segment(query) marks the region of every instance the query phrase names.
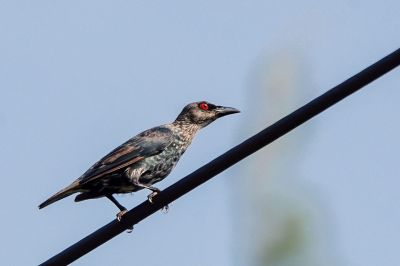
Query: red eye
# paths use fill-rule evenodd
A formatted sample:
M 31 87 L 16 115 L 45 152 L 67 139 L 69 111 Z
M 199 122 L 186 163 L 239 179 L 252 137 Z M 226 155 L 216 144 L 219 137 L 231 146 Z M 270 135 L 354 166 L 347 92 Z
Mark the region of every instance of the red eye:
M 200 103 L 199 107 L 203 110 L 208 110 L 209 108 L 208 104 L 203 102 L 204 103 Z

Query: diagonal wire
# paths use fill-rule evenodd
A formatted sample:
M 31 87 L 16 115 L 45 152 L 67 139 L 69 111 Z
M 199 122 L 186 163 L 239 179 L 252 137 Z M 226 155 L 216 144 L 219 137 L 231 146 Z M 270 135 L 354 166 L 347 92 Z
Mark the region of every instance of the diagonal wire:
M 328 91 L 260 132 L 241 143 L 164 190 L 154 198 L 155 202 L 152 204 L 146 201 L 137 206 L 125 214 L 121 222 L 114 220 L 67 248 L 63 251 L 44 262 L 40 265 L 63 265 L 71 263 L 129 228 L 133 225 L 138 223 L 168 204 L 182 196 L 243 159 L 282 136 L 356 91 L 400 65 L 400 49 L 397 50 Z

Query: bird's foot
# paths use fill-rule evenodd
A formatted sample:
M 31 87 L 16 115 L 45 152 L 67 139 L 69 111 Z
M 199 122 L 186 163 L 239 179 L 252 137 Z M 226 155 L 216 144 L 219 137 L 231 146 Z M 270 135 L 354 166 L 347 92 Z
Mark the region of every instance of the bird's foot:
M 169 205 L 165 205 L 167 206 L 163 206 L 161 209 L 161 212 L 165 214 L 167 214 L 169 210 Z
M 121 210 L 120 212 L 116 214 L 117 218 L 117 219 L 120 223 L 124 214 L 125 215 L 126 212 L 127 214 L 127 210 Z M 134 228 L 132 224 L 132 226 L 126 229 L 128 230 L 125 232 L 130 233 L 132 232 Z
M 158 194 L 159 194 L 160 190 L 159 189 L 155 189 L 154 191 L 153 189 L 153 192 L 147 196 L 150 203 L 153 203 L 154 202 L 153 198 Z
M 121 210 L 120 212 L 116 214 L 118 222 L 119 221 L 121 221 L 122 217 L 127 211 L 128 210 Z
M 132 226 L 128 228 L 126 232 L 128 233 L 132 233 L 132 232 L 134 228 L 134 226 Z
M 148 195 L 148 198 L 149 202 L 153 204 L 154 203 L 154 199 L 153 199 L 158 193 L 159 195 L 160 190 L 156 188 L 155 187 L 152 193 Z M 168 213 L 169 209 L 169 206 L 168 205 L 161 207 L 161 211 L 165 214 Z

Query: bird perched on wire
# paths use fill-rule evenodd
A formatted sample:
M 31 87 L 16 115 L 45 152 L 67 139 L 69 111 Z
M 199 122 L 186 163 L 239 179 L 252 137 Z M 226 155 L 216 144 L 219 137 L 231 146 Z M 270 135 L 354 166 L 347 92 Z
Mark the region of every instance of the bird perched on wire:
M 153 192 L 147 196 L 151 203 L 154 196 L 161 191 L 152 185 L 162 180 L 169 174 L 189 145 L 197 132 L 202 128 L 219 118 L 231 114 L 240 112 L 235 108 L 219 106 L 204 101 L 191 103 L 185 106 L 174 122 L 149 129 L 130 139 L 112 151 L 95 164 L 80 177 L 70 185 L 55 194 L 38 206 L 40 210 L 46 206 L 75 193 L 80 193 L 75 197 L 75 202 L 102 197 L 106 197 L 114 203 L 120 210 L 116 217 L 120 220 L 122 216 L 127 210 L 112 195 L 116 193 L 126 193 L 135 192 L 142 189 L 148 189 Z

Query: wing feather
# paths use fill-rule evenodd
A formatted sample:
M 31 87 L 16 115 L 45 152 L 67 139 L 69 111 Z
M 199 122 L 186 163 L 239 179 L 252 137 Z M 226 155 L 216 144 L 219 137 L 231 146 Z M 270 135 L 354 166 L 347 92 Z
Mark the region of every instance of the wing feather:
M 159 154 L 167 147 L 170 145 L 173 139 L 173 133 L 168 127 L 157 127 L 143 132 L 119 146 L 96 163 L 89 169 L 78 179 L 81 186 L 82 185 L 104 176 L 115 172 L 144 159 L 145 158 Z

